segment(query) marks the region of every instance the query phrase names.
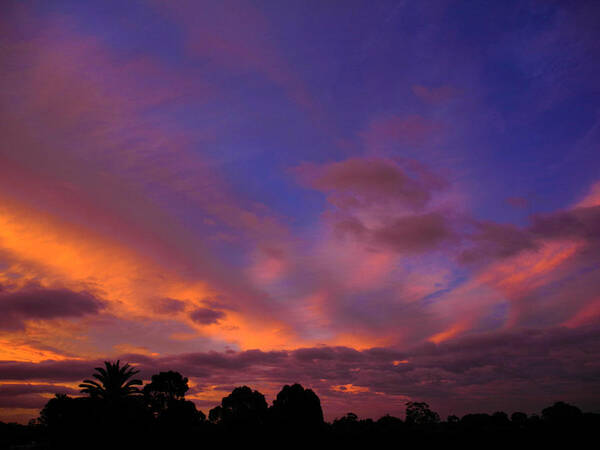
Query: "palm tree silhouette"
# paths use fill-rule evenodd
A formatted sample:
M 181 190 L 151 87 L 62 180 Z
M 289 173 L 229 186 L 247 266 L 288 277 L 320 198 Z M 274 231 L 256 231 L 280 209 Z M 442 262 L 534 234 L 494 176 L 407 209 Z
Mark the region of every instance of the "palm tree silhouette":
M 82 393 L 86 393 L 95 398 L 99 398 L 107 400 L 116 400 L 142 393 L 136 386 L 142 385 L 142 381 L 138 379 L 129 379 L 140 371 L 133 368 L 127 363 L 120 368 L 120 359 L 115 364 L 105 360 L 105 368 L 98 367 L 93 375 L 99 382 L 93 380 L 85 379 L 83 383 L 79 385 Z

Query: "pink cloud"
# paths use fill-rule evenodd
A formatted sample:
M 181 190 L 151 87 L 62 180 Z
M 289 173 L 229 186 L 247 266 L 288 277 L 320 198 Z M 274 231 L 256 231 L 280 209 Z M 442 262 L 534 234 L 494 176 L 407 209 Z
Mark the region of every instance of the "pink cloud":
M 419 252 L 436 249 L 446 241 L 452 238 L 454 234 L 448 223 L 448 219 L 441 214 L 437 213 L 428 213 L 426 214 L 416 215 L 401 217 L 386 225 L 374 231 L 373 236 L 374 241 L 401 252 L 405 251 L 414 252 Z

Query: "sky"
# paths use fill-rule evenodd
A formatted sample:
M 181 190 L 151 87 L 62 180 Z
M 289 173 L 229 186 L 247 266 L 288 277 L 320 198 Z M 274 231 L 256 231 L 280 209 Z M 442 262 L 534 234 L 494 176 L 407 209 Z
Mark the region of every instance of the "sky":
M 145 380 L 160 370 L 177 370 L 190 379 L 190 397 L 205 414 L 236 386 L 250 385 L 272 400 L 283 385 L 298 382 L 319 394 L 328 421 L 351 411 L 360 417 L 403 416 L 406 401 L 425 401 L 442 415 L 501 410 L 535 412 L 561 399 L 589 411 L 600 411 L 600 6 L 595 1 L 160 1 L 66 1 L 6 0 L 0 5 L 0 420 L 28 422 L 55 392 L 78 395 L 78 383 L 105 359 L 134 363 Z

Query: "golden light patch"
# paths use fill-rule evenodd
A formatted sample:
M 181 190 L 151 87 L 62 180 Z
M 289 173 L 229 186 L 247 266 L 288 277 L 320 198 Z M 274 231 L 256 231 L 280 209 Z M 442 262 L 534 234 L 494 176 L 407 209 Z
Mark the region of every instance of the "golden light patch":
M 156 357 L 160 356 L 160 353 L 154 352 L 147 348 L 148 347 L 130 345 L 125 343 L 119 344 L 113 346 L 114 350 L 118 353 L 130 353 L 143 355 L 152 357 Z
M 0 360 L 6 361 L 27 362 L 33 362 L 35 363 L 46 360 L 57 360 L 74 359 L 53 351 L 40 349 L 28 344 L 20 344 L 9 339 L 0 339 Z
M 340 333 L 328 341 L 328 345 L 349 347 L 358 350 L 363 350 L 375 347 L 381 347 L 389 345 L 397 339 L 397 337 L 383 336 L 378 336 L 361 333 Z
M 335 391 L 340 392 L 352 394 L 358 394 L 362 393 L 371 392 L 370 391 L 369 387 L 360 386 L 356 386 L 352 384 L 345 384 L 343 385 L 335 385 L 331 386 L 331 389 Z

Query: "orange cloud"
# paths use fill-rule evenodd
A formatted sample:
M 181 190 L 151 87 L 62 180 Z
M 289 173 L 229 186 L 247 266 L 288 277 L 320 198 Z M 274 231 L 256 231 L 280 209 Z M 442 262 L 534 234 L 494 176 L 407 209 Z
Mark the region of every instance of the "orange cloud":
M 547 281 L 546 277 L 575 254 L 583 244 L 578 242 L 568 241 L 548 241 L 538 250 L 524 251 L 506 260 L 492 264 L 479 276 L 479 280 L 500 290 L 510 298 L 521 295 L 541 285 Z
M 471 321 L 463 321 L 458 323 L 454 324 L 445 330 L 432 336 L 428 338 L 428 341 L 437 344 L 448 340 L 453 338 L 457 336 L 461 333 L 468 329 L 469 325 L 471 325 Z
M 204 282 L 186 279 L 118 243 L 71 224 L 61 222 L 49 216 L 4 202 L 0 210 L 0 248 L 10 256 L 10 265 L 0 272 L 0 284 L 23 285 L 34 281 L 44 286 L 62 285 L 75 290 L 87 290 L 93 292 L 107 302 L 109 312 L 117 317 L 157 319 L 165 318 L 149 307 L 149 301 L 157 297 L 179 299 L 191 305 L 201 306 L 203 299 L 218 294 Z M 200 327 L 181 312 L 177 318 L 195 328 L 198 334 L 237 344 L 242 348 L 276 348 L 292 343 L 295 339 L 283 323 L 264 318 L 260 320 L 254 319 L 241 312 L 229 311 L 218 324 Z M 38 352 L 23 347 L 19 356 L 11 352 L 12 359 L 40 360 L 56 354 L 47 352 Z

